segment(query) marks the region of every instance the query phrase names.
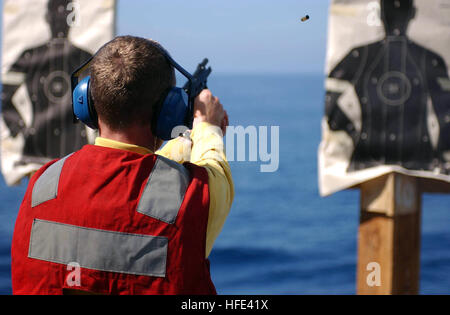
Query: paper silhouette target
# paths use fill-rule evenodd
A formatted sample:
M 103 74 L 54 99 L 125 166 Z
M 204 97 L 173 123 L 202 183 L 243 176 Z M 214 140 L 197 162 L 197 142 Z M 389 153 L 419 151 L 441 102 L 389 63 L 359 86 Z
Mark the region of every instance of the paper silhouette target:
M 85 127 L 79 124 L 74 125 L 71 106 L 71 97 L 70 74 L 79 65 L 91 57 L 91 54 L 73 45 L 68 38 L 70 27 L 67 22 L 69 12 L 66 8 L 70 1 L 66 0 L 49 0 L 46 17 L 52 36 L 50 40 L 42 45 L 25 50 L 11 68 L 9 72 L 22 77 L 24 82 L 3 82 L 2 113 L 5 123 L 14 138 L 19 133 L 24 134 L 25 142 L 22 159 L 16 163 L 26 164 L 33 162 L 41 163 L 56 158 L 62 157 L 80 148 L 87 143 Z M 13 105 L 13 97 L 22 83 L 25 83 L 27 92 L 30 97 L 33 111 L 31 121 L 27 124 L 21 116 L 19 110 Z
M 325 117 L 323 123 L 323 138 L 319 153 L 320 175 L 320 189 L 323 196 L 392 171 L 397 171 L 416 176 L 430 177 L 450 182 L 450 82 L 448 73 L 450 29 L 448 21 L 430 20 L 439 25 L 432 25 L 426 15 L 433 14 L 433 10 L 445 10 L 444 1 L 381 0 L 377 1 L 334 1 L 331 5 L 328 63 L 329 72 L 326 84 Z M 374 7 L 380 17 L 380 24 L 373 21 Z M 450 19 L 450 6 L 447 6 L 449 13 L 446 19 Z M 447 40 L 447 45 L 438 43 Z M 368 38 L 375 39 L 364 42 Z M 343 53 L 344 46 L 347 51 Z
M 70 75 L 78 66 L 91 57 L 93 52 L 102 44 L 112 38 L 114 30 L 115 1 L 90 2 L 85 0 L 78 1 L 60 0 L 7 0 L 4 4 L 4 31 L 3 49 L 4 53 L 2 67 L 2 115 L 1 119 L 2 135 L 2 172 L 8 184 L 12 184 L 52 159 L 59 158 L 79 149 L 94 137 L 82 124 L 73 124 Z

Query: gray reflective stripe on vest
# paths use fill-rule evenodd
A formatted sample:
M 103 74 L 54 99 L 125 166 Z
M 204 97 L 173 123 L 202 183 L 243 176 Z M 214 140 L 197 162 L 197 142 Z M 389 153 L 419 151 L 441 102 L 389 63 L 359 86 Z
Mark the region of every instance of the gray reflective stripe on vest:
M 149 177 L 148 181 L 138 204 L 137 211 L 143 214 L 170 224 L 174 224 L 188 187 L 190 178 L 188 170 L 183 165 L 160 156 L 158 156 L 156 163 Z
M 33 188 L 32 195 L 32 200 L 31 204 L 33 208 L 45 202 L 57 198 L 59 180 L 62 169 L 66 160 L 71 155 L 69 155 L 51 165 L 39 178 L 35 183 Z
M 28 257 L 40 260 L 67 265 L 71 263 L 77 263 L 83 268 L 109 272 L 160 277 L 165 277 L 168 241 L 167 237 L 158 237 L 146 235 L 117 232 L 87 228 L 47 221 L 35 219 L 32 227 Z

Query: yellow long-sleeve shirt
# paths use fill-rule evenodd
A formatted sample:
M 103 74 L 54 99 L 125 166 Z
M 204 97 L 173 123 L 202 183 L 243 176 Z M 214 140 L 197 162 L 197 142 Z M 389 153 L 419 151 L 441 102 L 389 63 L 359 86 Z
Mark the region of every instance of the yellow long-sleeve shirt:
M 229 213 L 234 197 L 234 186 L 230 168 L 225 155 L 222 132 L 220 128 L 207 123 L 200 123 L 191 131 L 192 147 L 191 142 L 181 137 L 170 141 L 159 151 L 155 153 L 181 163 L 187 161 L 205 168 L 208 174 L 209 181 L 210 201 L 210 205 L 206 241 L 206 251 L 205 256 L 208 257 L 212 249 L 214 243 L 222 228 Z M 98 137 L 95 142 L 96 145 L 135 152 L 141 154 L 149 154 L 153 153 L 149 149 L 139 146 L 116 141 L 109 139 Z

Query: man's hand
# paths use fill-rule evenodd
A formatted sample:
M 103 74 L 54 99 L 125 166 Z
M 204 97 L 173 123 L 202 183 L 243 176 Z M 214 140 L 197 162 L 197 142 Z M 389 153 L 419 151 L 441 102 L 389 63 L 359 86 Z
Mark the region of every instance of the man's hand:
M 194 107 L 194 127 L 198 124 L 202 122 L 206 122 L 221 128 L 224 136 L 229 122 L 228 116 L 222 105 L 217 97 L 213 96 L 210 90 L 204 89 L 195 100 Z

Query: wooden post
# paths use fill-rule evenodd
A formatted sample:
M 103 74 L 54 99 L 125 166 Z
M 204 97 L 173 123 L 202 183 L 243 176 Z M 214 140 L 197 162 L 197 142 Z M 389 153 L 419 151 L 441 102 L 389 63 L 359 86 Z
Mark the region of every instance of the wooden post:
M 421 217 L 421 188 L 420 179 L 396 173 L 389 174 L 369 181 L 360 186 L 361 194 L 361 207 L 358 244 L 357 289 L 357 294 L 418 294 L 419 290 L 420 255 Z

